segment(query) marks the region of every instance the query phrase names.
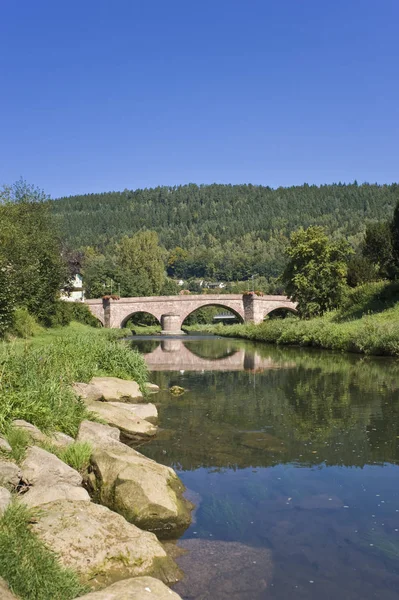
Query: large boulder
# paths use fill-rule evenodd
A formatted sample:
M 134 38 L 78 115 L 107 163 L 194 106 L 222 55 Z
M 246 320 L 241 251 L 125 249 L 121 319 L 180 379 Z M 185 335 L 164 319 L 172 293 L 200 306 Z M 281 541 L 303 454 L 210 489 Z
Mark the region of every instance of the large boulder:
M 138 417 L 127 409 L 120 406 L 112 406 L 112 403 L 95 401 L 89 405 L 91 411 L 109 424 L 115 426 L 120 430 L 124 437 L 130 440 L 139 442 L 148 440 L 156 435 L 157 431 L 157 427 L 145 420 Z
M 77 440 L 90 442 L 93 448 L 90 481 L 101 503 L 120 513 L 129 521 L 144 529 L 155 532 L 161 538 L 179 537 L 191 523 L 191 512 L 193 505 L 183 497 L 184 487 L 173 469 L 157 463 L 115 439 L 112 427 L 86 421 L 81 424 Z
M 26 456 L 21 465 L 22 473 L 25 481 L 31 485 L 44 485 L 53 486 L 57 484 L 66 484 L 74 486 L 80 486 L 82 482 L 82 476 L 75 470 L 66 464 L 53 454 L 36 446 L 28 448 Z
M 108 405 L 115 406 L 129 411 L 133 416 L 143 419 L 152 423 L 156 423 L 158 418 L 158 412 L 156 406 L 152 403 L 143 403 L 139 404 L 127 403 L 113 402 L 109 402 Z
M 119 580 L 145 575 L 152 575 L 167 583 L 176 582 L 181 575 L 173 560 L 168 556 L 154 534 L 142 531 L 126 521 L 123 517 L 100 505 L 86 502 L 60 501 L 46 504 L 40 512 L 37 521 L 32 525 L 32 529 L 48 547 L 58 554 L 63 565 L 76 571 L 82 582 L 86 582 L 94 589 L 105 586 Z
M 118 428 L 91 421 L 86 420 L 81 423 L 76 441 L 83 442 L 87 442 L 94 446 L 97 445 L 107 444 L 111 441 L 120 441 L 120 432 Z
M 10 590 L 7 584 L 4 580 L 4 579 L 0 577 L 0 596 L 1 600 L 17 600 L 17 598 Z
M 110 586 L 103 590 L 90 593 L 79 598 L 78 600 L 145 600 L 147 597 L 151 600 L 181 600 L 181 597 L 171 590 L 162 582 L 152 577 L 137 577 L 118 582 Z
M 61 500 L 79 501 L 86 502 L 90 502 L 90 497 L 87 491 L 82 487 L 66 484 L 58 483 L 60 484 L 52 485 L 47 484 L 43 485 L 37 485 L 30 487 L 26 493 L 21 496 L 21 501 L 30 508 L 36 507 Z
M 135 381 L 129 380 L 125 380 L 114 377 L 93 377 L 89 384 L 79 383 L 75 383 L 73 387 L 75 391 L 80 397 L 89 402 L 97 400 L 110 401 L 129 401 L 142 398 L 143 396 L 139 386 Z
M 75 393 L 88 404 L 94 401 L 102 399 L 102 394 L 101 390 L 94 385 L 90 383 L 76 382 L 72 386 Z
M 81 486 L 82 482 L 82 476 L 77 472 L 54 455 L 39 447 L 33 446 L 28 449 L 26 456 L 21 466 L 23 480 L 30 486 L 27 492 L 21 497 L 21 501 L 29 507 L 35 507 L 60 500 L 91 501 L 88 492 Z
M 12 424 L 15 428 L 18 428 L 24 430 L 34 442 L 39 443 L 50 444 L 58 448 L 66 448 L 74 442 L 73 438 L 61 432 L 56 432 L 51 435 L 44 434 L 41 430 L 34 425 L 24 420 L 14 420 Z
M 8 488 L 16 488 L 19 484 L 22 476 L 20 467 L 18 465 L 11 461 L 0 459 L 0 486 L 4 486 Z
M 2 516 L 12 500 L 12 496 L 10 491 L 6 488 L 2 487 L 0 487 L 0 517 Z M 1 586 L 0 589 L 1 591 Z

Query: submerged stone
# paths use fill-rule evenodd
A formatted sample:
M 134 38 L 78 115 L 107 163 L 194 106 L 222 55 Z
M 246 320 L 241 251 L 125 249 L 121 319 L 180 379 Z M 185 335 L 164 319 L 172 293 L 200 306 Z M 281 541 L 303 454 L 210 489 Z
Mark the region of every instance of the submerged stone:
M 262 600 L 265 596 L 265 592 L 272 582 L 273 570 L 272 552 L 268 549 L 252 547 L 237 542 L 212 541 L 201 539 L 186 539 L 178 542 L 178 545 L 187 551 L 177 561 L 179 565 L 187 575 L 175 588 L 182 596 L 194 600 L 200 600 L 207 598 L 214 600 L 231 600 L 235 598 L 247 598 L 253 600 Z
M 170 393 L 176 396 L 181 395 L 185 392 L 185 389 L 182 387 L 176 385 L 171 387 L 170 386 L 169 391 Z

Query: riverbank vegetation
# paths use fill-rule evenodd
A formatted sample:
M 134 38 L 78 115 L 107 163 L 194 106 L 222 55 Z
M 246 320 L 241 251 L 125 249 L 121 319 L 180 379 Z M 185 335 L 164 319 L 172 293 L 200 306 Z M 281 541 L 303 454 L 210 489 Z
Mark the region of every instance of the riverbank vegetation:
M 30 524 L 35 517 L 34 511 L 30 510 L 22 504 L 14 502 L 6 510 L 0 521 L 0 574 L 8 583 L 13 592 L 24 600 L 71 600 L 89 591 L 87 587 L 83 586 L 79 581 L 77 574 L 73 571 L 62 567 L 57 556 L 47 548 L 43 542 L 31 531 Z
M 340 309 L 327 312 L 323 316 L 306 319 L 290 316 L 283 318 L 269 318 L 259 325 L 252 324 L 192 326 L 186 330 L 200 330 L 228 337 L 235 337 L 281 345 L 293 345 L 375 355 L 399 356 L 399 303 L 397 302 L 399 293 L 399 283 L 376 282 L 365 285 L 355 289 L 348 294 Z
M 122 341 L 118 340 L 118 332 L 92 328 L 75 323 L 67 327 L 48 330 L 28 341 L 19 340 L 0 343 L 0 431 L 6 431 L 13 419 L 23 419 L 32 423 L 44 431 L 61 431 L 75 437 L 81 421 L 89 416 L 86 405 L 78 400 L 71 387 L 75 381 L 88 382 L 94 376 L 113 376 L 137 381 L 143 390 L 147 377 L 147 369 L 144 361 L 138 353 L 133 351 Z

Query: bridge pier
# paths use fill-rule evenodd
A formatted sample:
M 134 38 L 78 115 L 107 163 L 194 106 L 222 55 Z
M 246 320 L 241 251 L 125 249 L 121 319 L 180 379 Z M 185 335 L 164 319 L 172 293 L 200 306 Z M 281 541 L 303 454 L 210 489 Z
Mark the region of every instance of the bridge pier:
M 181 329 L 181 319 L 179 315 L 173 314 L 163 314 L 161 317 L 161 329 L 162 327 L 161 335 L 186 335 Z

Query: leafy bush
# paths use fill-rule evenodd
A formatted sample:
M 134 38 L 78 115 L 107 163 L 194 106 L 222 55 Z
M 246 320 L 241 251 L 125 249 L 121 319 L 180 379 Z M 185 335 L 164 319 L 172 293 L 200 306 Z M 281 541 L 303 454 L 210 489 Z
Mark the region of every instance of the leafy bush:
M 41 332 L 41 328 L 36 319 L 30 314 L 26 308 L 20 307 L 15 310 L 14 315 L 14 320 L 11 332 L 15 335 L 22 338 L 28 338 L 33 336 Z
M 14 320 L 14 311 L 15 305 L 12 290 L 13 292 L 10 273 L 10 267 L 4 262 L 0 262 L 0 338 L 4 336 L 7 331 L 11 328 Z
M 22 504 L 12 503 L 7 509 L 0 521 L 0 574 L 8 583 L 12 591 L 24 600 L 71 600 L 83 594 L 88 590 L 80 584 L 76 573 L 69 569 L 62 567 L 57 557 L 31 530 L 29 525 L 33 517 L 34 513 Z

